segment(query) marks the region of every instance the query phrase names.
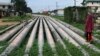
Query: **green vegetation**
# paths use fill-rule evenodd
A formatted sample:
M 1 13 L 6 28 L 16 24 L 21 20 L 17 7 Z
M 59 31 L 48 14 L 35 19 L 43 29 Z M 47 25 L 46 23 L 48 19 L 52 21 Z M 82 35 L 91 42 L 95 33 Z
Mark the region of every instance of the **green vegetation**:
M 30 7 L 27 7 L 27 4 L 25 0 L 11 0 L 11 1 L 14 5 L 15 12 L 16 10 L 20 16 L 25 14 L 26 13 L 32 13 L 32 11 Z
M 51 16 L 58 19 L 64 21 L 64 17 L 62 16 Z
M 29 56 L 38 56 L 38 40 L 36 38 L 35 40 L 32 47 L 30 51 Z
M 73 25 L 74 26 L 82 30 L 84 30 L 84 24 L 83 23 L 70 22 L 69 24 Z M 89 52 L 90 56 L 99 56 L 100 55 L 100 53 L 98 53 L 88 48 L 85 46 L 82 47 L 85 48 L 85 50 Z M 73 50 L 68 50 L 71 51 L 71 54 L 73 54 L 73 53 L 76 54 L 77 52 L 76 53 L 72 51 L 75 49 L 71 48 L 71 47 L 75 47 L 70 45 L 70 44 L 66 43 L 67 44 L 67 47 L 70 46 L 70 48 L 69 49 L 73 49 Z M 68 23 L 67 21 L 61 19 L 63 19 L 64 18 L 59 16 L 57 17 L 57 16 L 53 16 L 55 18 L 63 21 Z M 95 35 L 95 34 L 98 34 L 99 36 L 96 36 L 97 38 L 100 39 L 100 32 L 96 32 L 96 29 L 93 31 L 93 34 Z M 100 44 L 95 42 L 94 42 L 94 44 L 97 47 L 100 48 Z M 74 55 L 74 56 L 77 56 L 77 55 Z M 76 51 L 76 50 L 75 50 Z
M 11 52 L 12 53 L 8 55 L 10 56 L 23 56 L 24 54 L 24 50 L 26 45 L 22 44 L 23 45 L 19 47 Z
M 2 50 L 3 52 L 8 45 L 9 44 L 5 41 L 1 41 L 3 42 L 0 42 L 0 48 L 1 46 L 0 51 L 0 55 L 2 52 Z
M 83 23 L 85 18 L 87 14 L 87 7 L 68 7 L 64 9 L 64 17 L 65 21 L 72 22 L 76 22 Z M 75 16 L 76 10 L 75 8 L 77 8 L 78 13 L 77 11 L 78 15 L 78 17 L 76 14 Z M 77 17 L 77 18 L 76 20 L 76 15 Z
M 68 56 L 67 52 L 60 43 L 56 43 L 56 48 L 59 56 Z
M 5 26 L 0 26 L 0 31 L 8 27 L 10 25 L 3 25 Z
M 23 56 L 24 54 L 24 50 L 25 52 L 26 45 L 28 41 L 29 35 L 30 37 L 30 31 L 25 38 L 21 43 L 19 47 L 15 48 L 9 55 L 10 56 Z
M 26 49 L 27 38 L 25 38 L 23 42 L 22 42 L 20 46 L 13 50 L 9 55 L 10 56 L 23 56 L 24 55 L 25 47 Z
M 17 16 L 9 17 L 5 17 L 3 20 L 3 22 L 14 22 L 18 21 L 19 22 L 20 21 L 27 20 L 33 17 L 29 15 L 23 15 L 21 16 Z
M 51 48 L 46 40 L 45 41 L 43 48 L 43 56 L 53 56 L 53 53 Z
M 79 47 L 75 47 L 72 43 L 67 42 L 69 41 L 64 40 L 65 43 L 67 48 L 68 48 L 69 51 L 72 56 L 83 56 L 82 52 L 77 48 Z
M 90 56 L 100 56 L 100 53 L 98 53 L 90 49 L 89 47 L 83 46 L 84 49 L 88 52 Z

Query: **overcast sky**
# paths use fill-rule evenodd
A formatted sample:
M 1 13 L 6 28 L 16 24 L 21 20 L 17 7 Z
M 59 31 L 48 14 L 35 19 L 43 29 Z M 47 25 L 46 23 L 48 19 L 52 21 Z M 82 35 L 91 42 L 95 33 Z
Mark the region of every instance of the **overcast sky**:
M 33 12 L 44 11 L 56 9 L 56 2 L 58 5 L 59 10 L 60 8 L 64 8 L 69 6 L 73 6 L 74 4 L 74 0 L 26 0 L 26 1 L 28 5 L 28 6 L 32 8 Z M 77 0 L 77 6 L 81 6 L 81 4 L 83 0 Z M 10 3 L 10 0 L 0 0 L 0 2 Z

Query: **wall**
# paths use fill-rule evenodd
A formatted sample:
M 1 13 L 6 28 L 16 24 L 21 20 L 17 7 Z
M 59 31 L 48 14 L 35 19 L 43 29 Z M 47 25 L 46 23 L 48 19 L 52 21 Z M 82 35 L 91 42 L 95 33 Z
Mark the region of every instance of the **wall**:
M 64 16 L 64 10 L 58 10 L 57 13 L 58 16 Z
M 96 7 L 98 7 L 97 11 L 96 12 L 96 13 L 100 13 L 100 2 L 95 2 L 91 3 L 93 2 L 88 2 L 88 4 L 87 2 L 85 6 L 91 6 L 93 11 L 95 8 Z

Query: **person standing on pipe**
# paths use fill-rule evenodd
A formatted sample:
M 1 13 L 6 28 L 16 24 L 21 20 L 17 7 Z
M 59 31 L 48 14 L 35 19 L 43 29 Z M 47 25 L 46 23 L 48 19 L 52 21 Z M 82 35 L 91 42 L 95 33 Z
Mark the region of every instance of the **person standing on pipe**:
M 94 16 L 90 8 L 88 9 L 88 13 L 85 23 L 85 29 L 86 41 L 91 43 L 93 41 L 92 32 L 94 27 L 94 23 L 93 20 Z

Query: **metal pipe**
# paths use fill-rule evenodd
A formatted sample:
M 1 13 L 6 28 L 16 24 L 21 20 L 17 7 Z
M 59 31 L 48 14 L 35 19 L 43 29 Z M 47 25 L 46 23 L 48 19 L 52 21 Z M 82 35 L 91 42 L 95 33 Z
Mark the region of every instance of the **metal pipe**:
M 9 43 L 11 43 L 20 33 L 24 30 L 24 26 L 20 31 L 11 38 L 8 42 Z
M 54 37 L 57 42 L 61 44 L 66 51 L 68 55 L 68 56 L 72 56 L 68 50 L 68 47 L 67 49 L 65 44 L 59 35 L 54 28 L 47 19 L 46 21 Z
M 43 23 L 45 28 L 47 40 L 50 46 L 51 47 L 54 54 L 54 56 L 58 56 L 57 53 L 55 46 L 55 44 L 53 38 L 47 25 L 44 19 L 43 18 Z
M 40 18 L 40 24 L 39 28 L 38 41 L 38 46 L 39 52 L 38 56 L 43 56 L 43 50 L 44 40 L 43 27 L 43 21 L 42 23 L 43 18 Z
M 29 39 L 26 46 L 24 56 L 29 56 L 30 50 L 32 48 L 34 41 L 34 40 L 36 36 L 37 29 L 39 22 L 39 18 L 34 26 Z
M 14 25 L 12 25 L 10 26 L 5 29 L 0 31 L 0 34 L 2 34 L 11 29 L 20 24 L 18 23 Z
M 93 45 L 85 41 L 85 39 L 84 39 L 80 36 L 71 30 L 60 23 L 55 20 L 51 18 L 49 19 L 52 20 L 54 22 L 60 27 L 67 33 L 69 34 L 67 35 L 69 35 L 80 44 L 83 45 L 85 45 L 89 47 L 93 50 L 99 53 L 100 53 L 100 49 Z
M 18 26 L 17 26 L 11 30 L 2 35 L 1 36 L 0 41 L 5 41 L 10 38 L 22 28 L 24 28 L 22 27 L 26 24 L 24 23 L 22 24 L 21 24 Z
M 51 18 L 50 19 L 54 22 L 60 27 L 67 33 L 69 34 L 67 35 L 69 35 L 74 39 L 80 44 L 85 45 L 85 44 L 88 45 L 90 43 L 88 43 L 80 36 L 71 30 L 61 24 L 55 20 Z
M 13 43 L 10 43 L 8 47 L 0 54 L 0 56 L 8 56 L 11 52 L 12 51 L 21 44 L 22 41 L 28 33 L 33 24 L 35 23 L 36 19 L 35 20 L 29 23 L 24 29 L 21 33 L 21 34 L 18 35 L 12 42 Z
M 64 40 L 65 38 L 65 40 L 70 42 L 76 46 L 76 47 L 81 46 L 74 40 L 62 29 L 53 22 L 50 20 L 48 20 L 53 26 L 61 36 L 61 38 L 62 36 Z
M 82 36 L 84 36 L 84 32 L 81 30 L 67 23 L 63 22 L 59 20 L 56 21 L 58 21 L 65 26 L 70 29 Z M 97 38 L 93 36 L 94 41 L 97 41 L 95 42 L 100 43 L 100 40 Z
M 61 36 L 62 38 L 63 36 L 63 40 L 64 38 L 67 42 L 68 41 L 73 44 L 80 50 L 82 51 L 80 52 L 82 52 L 84 56 L 89 56 L 88 52 L 85 51 L 77 42 L 73 39 L 65 32 L 63 31 L 65 30 L 63 30 L 53 22 L 49 20 L 50 22 L 58 32 Z

